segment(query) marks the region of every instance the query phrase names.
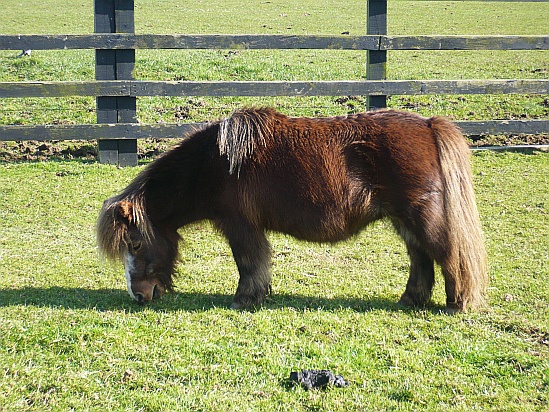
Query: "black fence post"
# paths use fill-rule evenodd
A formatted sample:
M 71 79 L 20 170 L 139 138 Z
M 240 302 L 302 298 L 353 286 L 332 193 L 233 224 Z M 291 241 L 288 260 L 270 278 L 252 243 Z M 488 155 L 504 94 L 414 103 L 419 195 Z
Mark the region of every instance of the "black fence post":
M 134 18 L 134 0 L 95 0 L 94 24 L 96 33 L 135 33 Z M 135 63 L 135 49 L 127 50 L 96 50 L 96 80 L 132 80 Z M 125 96 L 115 97 L 97 96 L 97 123 L 137 123 L 136 106 L 136 98 Z M 137 139 L 98 139 L 98 146 L 100 163 L 115 164 L 122 166 L 137 166 Z
M 387 35 L 387 0 L 367 0 L 367 35 Z M 378 50 L 369 50 L 367 53 L 367 71 L 366 76 L 368 80 L 386 80 L 386 72 L 387 52 Z M 387 96 L 383 95 L 368 96 L 368 109 L 385 108 L 387 103 Z

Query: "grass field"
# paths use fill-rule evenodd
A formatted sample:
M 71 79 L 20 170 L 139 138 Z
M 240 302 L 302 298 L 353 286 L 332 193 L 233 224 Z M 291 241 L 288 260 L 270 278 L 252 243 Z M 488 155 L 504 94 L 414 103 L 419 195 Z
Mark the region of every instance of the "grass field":
M 176 293 L 144 307 L 132 302 L 127 294 L 122 267 L 98 260 L 93 228 L 102 200 L 118 192 L 144 167 L 121 169 L 86 160 L 35 162 L 0 162 L 0 411 L 187 411 L 346 411 L 383 410 L 390 411 L 439 410 L 546 411 L 549 400 L 549 153 L 499 154 L 478 151 L 473 157 L 475 186 L 490 262 L 489 307 L 479 312 L 455 316 L 441 314 L 445 298 L 440 273 L 431 308 L 410 311 L 396 304 L 407 280 L 408 260 L 404 246 L 384 221 L 376 224 L 350 242 L 335 245 L 314 245 L 277 234 L 269 234 L 273 249 L 273 294 L 258 312 L 237 312 L 228 310 L 238 280 L 228 244 L 206 223 L 184 228 Z M 171 0 L 136 1 L 136 32 L 147 33 L 364 33 L 364 2 L 334 2 L 251 2 L 254 12 L 246 12 L 238 1 L 181 3 Z M 353 52 L 139 51 L 135 77 L 153 79 L 358 79 L 364 76 L 365 55 Z M 549 3 L 391 1 L 389 31 L 393 34 L 539 34 L 546 30 Z M 391 52 L 388 66 L 390 78 L 547 78 L 548 52 L 417 53 Z M 200 120 L 220 116 L 243 104 L 273 104 L 290 114 L 335 114 L 361 110 L 365 102 L 359 97 L 349 100 L 334 97 L 309 99 L 253 99 L 153 98 L 140 100 L 139 115 L 142 122 Z M 547 96 L 392 97 L 389 104 L 428 114 L 443 114 L 460 119 L 484 118 L 548 117 Z M 24 1 L 3 1 L 0 23 L 1 33 L 90 33 L 93 29 L 92 2 Z M 0 81 L 93 79 L 93 51 L 34 52 L 31 58 L 15 59 L 16 52 L 0 51 Z M 94 99 L 91 98 L 0 100 L 0 124 L 95 123 Z M 350 387 L 311 391 L 289 385 L 289 372 L 302 369 L 330 369 L 350 380 Z
M 84 162 L 2 163 L 0 171 L 0 410 L 140 410 L 144 411 L 177 410 L 229 411 L 238 410 L 342 410 L 495 410 L 546 411 L 549 385 L 549 288 L 547 263 L 549 246 L 549 153 L 509 154 L 476 153 L 474 161 L 478 199 L 490 260 L 489 308 L 476 313 L 451 317 L 442 314 L 444 299 L 442 284 L 436 286 L 434 306 L 421 310 L 407 310 L 395 305 L 405 286 L 408 261 L 404 247 L 386 223 L 378 223 L 352 241 L 335 246 L 307 244 L 275 233 L 270 236 L 273 247 L 273 294 L 257 313 L 228 311 L 238 276 L 227 244 L 208 224 L 194 225 L 183 230 L 177 292 L 147 306 L 136 305 L 126 293 L 122 267 L 99 263 L 94 240 L 94 222 L 103 199 L 120 190 L 143 167 L 124 169 Z M 348 388 L 309 392 L 288 385 L 291 370 L 325 368 L 341 374 L 352 383 Z

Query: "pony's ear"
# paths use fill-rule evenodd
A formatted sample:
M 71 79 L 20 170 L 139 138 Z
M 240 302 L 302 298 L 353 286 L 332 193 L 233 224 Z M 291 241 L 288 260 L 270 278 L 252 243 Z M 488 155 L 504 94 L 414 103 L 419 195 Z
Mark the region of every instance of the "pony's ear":
M 133 219 L 134 214 L 133 213 L 133 203 L 132 203 L 128 201 L 121 201 L 118 206 L 118 213 L 120 217 L 126 220 L 131 223 Z

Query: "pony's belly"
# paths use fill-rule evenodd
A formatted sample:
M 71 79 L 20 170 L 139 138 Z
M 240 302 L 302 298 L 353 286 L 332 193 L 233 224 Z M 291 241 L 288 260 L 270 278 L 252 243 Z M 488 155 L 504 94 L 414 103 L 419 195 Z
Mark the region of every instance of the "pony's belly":
M 330 213 L 322 216 L 301 216 L 301 219 L 284 220 L 280 224 L 270 225 L 265 229 L 272 231 L 288 234 L 300 240 L 321 243 L 335 243 L 344 241 L 357 234 L 374 219 L 367 216 L 362 216 L 359 218 L 354 218 L 344 214 L 334 216 Z

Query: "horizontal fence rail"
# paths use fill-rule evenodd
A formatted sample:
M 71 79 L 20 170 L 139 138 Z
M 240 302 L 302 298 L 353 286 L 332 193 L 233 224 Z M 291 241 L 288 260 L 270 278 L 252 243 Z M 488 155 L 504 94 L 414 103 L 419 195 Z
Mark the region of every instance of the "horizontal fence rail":
M 307 35 L 296 36 L 282 35 L 184 35 L 168 34 L 164 35 L 142 34 L 96 34 L 92 35 L 0 35 L 0 49 L 11 50 L 108 49 L 253 49 L 329 49 L 352 50 L 549 50 L 549 35 L 505 36 L 507 35 L 485 36 L 472 35 L 468 36 L 400 36 L 378 35 L 350 36 L 329 36 Z
M 352 95 L 421 95 L 444 94 L 549 94 L 549 79 L 487 80 L 369 80 L 345 81 L 151 81 L 129 80 L 54 82 L 0 82 L 0 98 L 43 97 L 62 97 L 74 95 L 91 96 L 128 96 L 132 97 L 147 96 L 329 96 Z
M 0 125 L 0 141 L 5 140 L 36 140 L 40 141 L 57 140 L 74 140 L 76 135 L 79 140 L 112 139 L 120 139 L 167 138 L 181 137 L 194 130 L 203 126 L 205 123 L 161 124 L 144 125 L 132 123 L 113 123 L 111 124 L 90 124 L 68 125 L 40 125 L 4 126 Z M 4 132 L 9 132 L 10 139 L 3 139 Z
M 42 125 L 0 126 L 0 141 L 7 140 L 36 140 L 40 141 L 55 140 L 73 140 L 77 135 L 79 140 L 91 140 L 103 138 L 110 139 L 120 139 L 167 138 L 182 137 L 208 123 L 158 124 L 144 125 L 132 123 L 116 123 L 114 124 L 50 125 Z M 454 122 L 468 135 L 518 134 L 549 133 L 549 122 L 542 120 L 503 120 L 497 121 L 493 120 L 487 121 L 458 121 Z

